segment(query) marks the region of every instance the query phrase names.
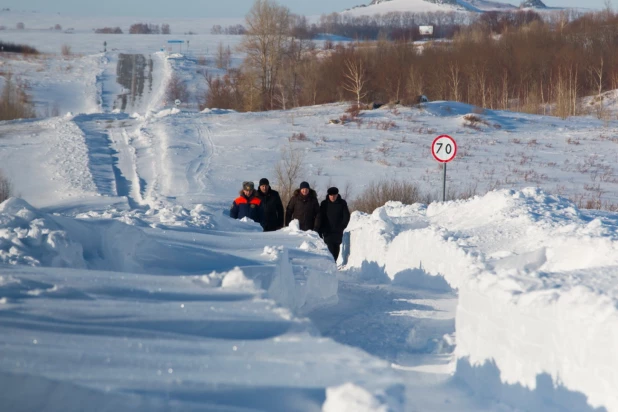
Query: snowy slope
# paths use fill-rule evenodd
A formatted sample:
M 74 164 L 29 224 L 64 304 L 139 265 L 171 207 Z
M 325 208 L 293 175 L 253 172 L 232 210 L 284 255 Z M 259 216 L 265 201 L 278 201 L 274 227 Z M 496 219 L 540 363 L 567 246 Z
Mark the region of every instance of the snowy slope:
M 359 124 L 329 124 L 345 112 L 346 103 L 261 113 L 238 113 L 214 109 L 199 113 L 191 103 L 172 109 L 163 92 L 173 73 L 181 77 L 195 93 L 203 91 L 196 54 L 159 52 L 160 36 L 133 36 L 122 50 L 99 50 L 105 36 L 84 34 L 76 47 L 85 53 L 66 58 L 50 53 L 40 63 L 8 56 L 1 61 L 30 82 L 36 102 L 56 102 L 60 116 L 0 123 L 0 168 L 12 180 L 17 197 L 0 204 L 0 409 L 11 410 L 139 410 L 422 411 L 616 410 L 616 340 L 617 214 L 581 210 L 559 194 L 584 204 L 589 200 L 618 203 L 616 121 L 584 117 L 567 119 L 477 109 L 457 102 L 433 102 L 421 107 L 362 111 Z M 448 189 L 454 193 L 477 191 L 480 196 L 464 201 L 405 206 L 390 204 L 370 215 L 355 214 L 347 234 L 339 271 L 318 234 L 299 231 L 297 225 L 266 235 L 255 222 L 230 220 L 226 213 L 243 180 L 269 179 L 285 145 L 304 154 L 304 176 L 323 196 L 327 186 L 349 187 L 350 199 L 378 179 L 407 179 L 434 196 L 440 192 L 442 171 L 428 150 L 434 136 L 447 133 L 459 142 L 458 157 L 448 165 Z M 122 108 L 117 105 L 127 89 L 114 75 L 122 53 L 139 54 L 152 61 L 152 80 Z M 28 43 L 55 53 L 70 34 L 29 33 Z M 196 46 L 211 60 L 221 36 L 204 36 Z M 616 110 L 610 95 L 603 101 L 608 111 Z M 308 140 L 289 139 L 302 132 Z
M 347 10 L 343 13 L 356 16 L 379 14 L 383 14 L 391 12 L 408 12 L 417 13 L 442 11 L 443 12 L 464 11 L 464 8 L 451 4 L 439 4 L 430 2 L 423 0 L 390 0 L 384 2 L 360 6 Z
M 373 1 L 367 5 L 357 6 L 344 12 L 354 16 L 381 14 L 393 12 L 409 12 L 413 13 L 436 12 L 475 12 L 500 11 L 515 11 L 519 10 L 519 4 L 515 5 L 509 3 L 503 2 L 484 0 L 461 0 L 438 2 L 423 0 L 387 0 L 383 1 Z M 543 8 L 538 9 L 543 11 Z

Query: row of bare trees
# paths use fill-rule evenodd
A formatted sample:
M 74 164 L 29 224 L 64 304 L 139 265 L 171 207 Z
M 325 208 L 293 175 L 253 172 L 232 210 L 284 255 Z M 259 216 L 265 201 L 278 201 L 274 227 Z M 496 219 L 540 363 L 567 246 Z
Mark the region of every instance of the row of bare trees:
M 247 32 L 244 26 L 239 24 L 224 27 L 220 25 L 214 25 L 211 29 L 210 34 L 217 35 L 243 35 Z
M 129 30 L 129 34 L 171 34 L 171 30 L 169 24 L 162 24 L 161 26 L 153 24 L 141 23 L 135 23 L 130 26 Z
M 426 43 L 421 50 L 412 43 L 403 41 L 356 42 L 327 51 L 317 50 L 312 42 L 291 37 L 289 31 L 294 18 L 287 9 L 270 0 L 257 0 L 247 18 L 247 34 L 241 46 L 247 57 L 240 69 L 229 69 L 223 77 L 207 77 L 209 89 L 202 106 L 234 109 L 241 111 L 284 109 L 297 106 L 320 104 L 353 99 L 359 104 L 373 101 L 415 103 L 421 93 L 433 100 L 456 100 L 487 108 L 553 114 L 563 117 L 579 113 L 578 98 L 587 95 L 601 95 L 603 91 L 618 88 L 618 16 L 609 10 L 587 14 L 571 20 L 563 15 L 561 19 L 543 21 L 531 15 L 529 23 L 512 25 L 498 39 L 485 19 L 461 30 L 451 42 Z

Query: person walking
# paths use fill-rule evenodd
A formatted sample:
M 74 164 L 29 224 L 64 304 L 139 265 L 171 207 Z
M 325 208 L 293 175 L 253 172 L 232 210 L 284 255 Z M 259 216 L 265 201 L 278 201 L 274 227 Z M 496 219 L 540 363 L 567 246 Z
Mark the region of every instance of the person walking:
M 344 231 L 348 224 L 350 219 L 350 212 L 346 201 L 339 196 L 339 191 L 337 187 L 332 187 L 327 190 L 326 199 L 321 202 L 318 216 L 316 224 L 316 231 L 324 240 L 336 262 L 340 252 L 340 246 L 342 242 Z
M 271 188 L 267 178 L 260 179 L 257 193 L 257 197 L 262 201 L 264 216 L 262 225 L 265 232 L 280 230 L 284 224 L 284 208 L 279 193 Z
M 288 226 L 293 219 L 298 219 L 300 229 L 304 231 L 313 230 L 315 226 L 315 221 L 319 212 L 319 205 L 316 190 L 311 189 L 309 183 L 303 181 L 300 185 L 299 189 L 295 190 L 286 208 L 285 225 Z
M 260 224 L 263 226 L 263 209 L 262 202 L 256 195 L 254 188 L 254 183 L 250 181 L 245 181 L 240 192 L 238 197 L 234 200 L 230 212 L 230 217 L 236 219 L 240 219 L 247 217 Z

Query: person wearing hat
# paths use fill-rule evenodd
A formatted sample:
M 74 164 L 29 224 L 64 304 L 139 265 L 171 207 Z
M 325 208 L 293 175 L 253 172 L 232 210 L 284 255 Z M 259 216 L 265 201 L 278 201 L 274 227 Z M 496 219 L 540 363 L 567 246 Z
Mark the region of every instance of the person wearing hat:
M 293 219 L 298 219 L 300 229 L 305 231 L 314 229 L 315 225 L 315 220 L 319 212 L 319 205 L 316 190 L 311 189 L 309 183 L 305 182 L 301 182 L 299 189 L 295 190 L 286 208 L 285 225 L 288 226 Z
M 316 223 L 316 230 L 324 240 L 329 250 L 336 261 L 339 255 L 341 245 L 344 231 L 348 224 L 350 219 L 350 212 L 346 201 L 339 196 L 339 191 L 337 187 L 332 187 L 327 190 L 327 198 L 321 202 L 320 209 Z
M 263 219 L 263 209 L 262 202 L 256 195 L 254 188 L 254 183 L 250 181 L 245 181 L 240 192 L 238 197 L 233 202 L 230 212 L 230 217 L 236 219 L 240 219 L 247 217 L 262 225 Z
M 271 231 L 275 231 L 282 228 L 284 224 L 284 208 L 279 193 L 271 188 L 267 178 L 263 178 L 259 181 L 259 185 L 256 196 L 262 201 L 264 216 L 262 225 L 265 232 Z

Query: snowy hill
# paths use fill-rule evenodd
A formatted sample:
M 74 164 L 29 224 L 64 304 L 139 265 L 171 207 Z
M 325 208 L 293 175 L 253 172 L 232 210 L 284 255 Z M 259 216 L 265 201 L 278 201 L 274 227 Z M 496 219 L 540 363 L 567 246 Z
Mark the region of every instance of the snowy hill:
M 360 5 L 344 12 L 353 15 L 364 15 L 383 14 L 391 12 L 408 12 L 417 13 L 442 11 L 442 12 L 465 11 L 479 12 L 494 11 L 516 11 L 522 8 L 544 9 L 547 7 L 539 0 L 523 2 L 520 6 L 502 2 L 485 0 L 373 0 L 367 5 Z
M 198 56 L 213 62 L 218 42 L 233 46 L 238 36 L 192 36 L 189 50 L 160 51 L 162 36 L 120 36 L 5 30 L 3 40 L 30 44 L 50 54 L 34 59 L 3 55 L 2 67 L 28 83 L 41 118 L 0 122 L 0 170 L 12 180 L 16 196 L 0 204 L 0 409 L 14 411 L 130 410 L 135 411 L 520 411 L 618 411 L 618 360 L 614 349 L 618 344 L 618 213 L 579 208 L 588 204 L 618 205 L 618 121 L 590 116 L 559 118 L 476 108 L 459 102 L 437 101 L 418 107 L 398 107 L 361 111 L 358 123 L 333 124 L 349 106 L 344 103 L 259 113 L 209 109 L 199 113 L 191 102 L 174 107 L 165 98 L 165 87 L 175 74 L 197 94 L 205 91 L 198 71 Z M 466 200 L 408 205 L 390 203 L 370 214 L 354 213 L 344 237 L 343 251 L 337 266 L 317 233 L 300 231 L 296 222 L 277 232 L 263 233 L 257 222 L 229 219 L 228 210 L 243 181 L 267 177 L 277 186 L 273 170 L 285 146 L 304 156 L 303 177 L 324 197 L 326 188 L 335 185 L 355 197 L 374 181 L 401 179 L 438 198 L 443 170 L 430 154 L 431 141 L 439 134 L 450 134 L 458 143 L 457 157 L 448 165 L 447 188 L 451 193 L 478 194 Z M 119 66 L 144 59 L 148 72 L 128 88 Z M 615 91 L 602 100 L 607 111 L 616 113 Z M 58 55 L 64 43 L 81 54 Z M 118 41 L 104 53 L 100 45 Z

